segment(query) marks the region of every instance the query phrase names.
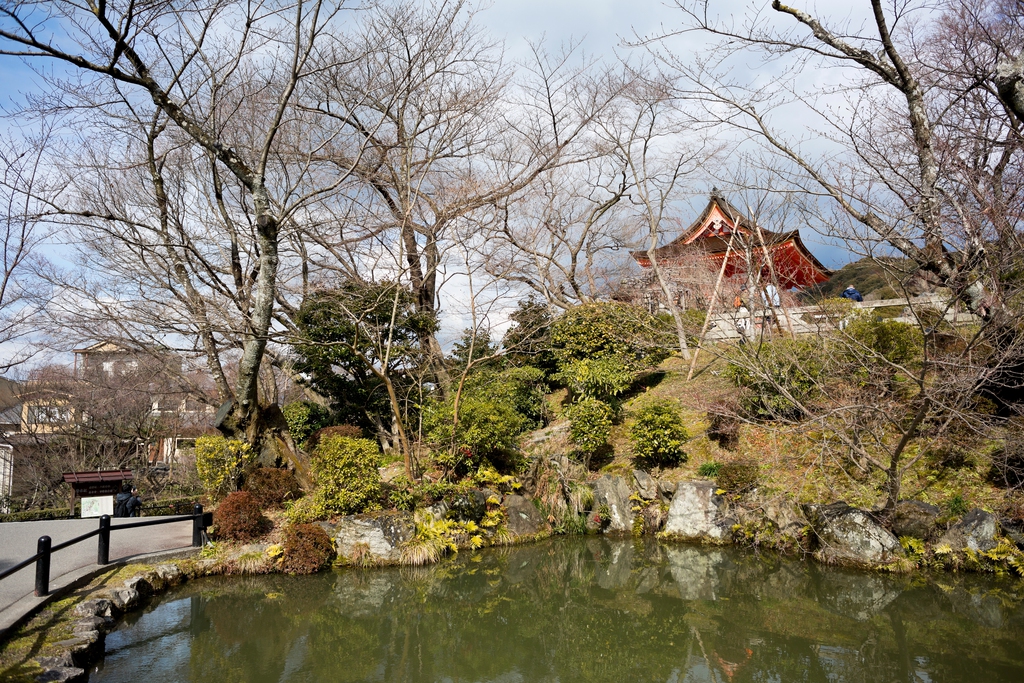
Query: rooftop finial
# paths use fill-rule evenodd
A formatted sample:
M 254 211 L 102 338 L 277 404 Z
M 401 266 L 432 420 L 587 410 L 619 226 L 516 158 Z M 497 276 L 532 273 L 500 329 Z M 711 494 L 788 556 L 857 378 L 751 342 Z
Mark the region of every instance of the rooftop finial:
M 724 199 L 721 193 L 717 187 L 713 187 L 710 196 L 713 199 Z

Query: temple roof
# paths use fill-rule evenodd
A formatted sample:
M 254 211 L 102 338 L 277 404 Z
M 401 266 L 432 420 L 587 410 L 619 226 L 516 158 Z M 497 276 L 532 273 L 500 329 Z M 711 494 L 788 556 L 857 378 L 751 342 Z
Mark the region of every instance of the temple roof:
M 805 263 L 801 271 L 813 271 L 799 287 L 827 280 L 833 272 L 819 262 L 803 243 L 797 230 L 779 233 L 758 227 L 715 190 L 711 193 L 710 201 L 697 219 L 674 240 L 654 250 L 654 256 L 659 261 L 692 254 L 721 259 L 727 251 L 734 230 L 741 235 L 749 235 L 755 249 L 768 248 L 773 254 L 789 245 L 797 257 Z M 631 256 L 643 267 L 650 267 L 648 251 L 631 251 Z M 740 245 L 733 243 L 734 250 Z M 736 251 L 738 257 L 742 252 Z

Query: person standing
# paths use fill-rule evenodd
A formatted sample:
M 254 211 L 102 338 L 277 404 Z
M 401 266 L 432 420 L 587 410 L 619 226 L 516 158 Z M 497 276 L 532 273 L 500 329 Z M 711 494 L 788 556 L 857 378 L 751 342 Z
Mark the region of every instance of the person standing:
M 128 517 L 128 504 L 132 497 L 131 489 L 128 483 L 124 483 L 122 486 L 122 490 L 116 495 L 115 499 L 113 517 Z
M 859 291 L 852 285 L 848 285 L 848 287 L 841 293 L 840 297 L 856 302 L 863 302 L 863 297 Z
M 133 487 L 131 491 L 131 496 L 126 503 L 127 517 L 139 517 L 140 515 L 142 505 L 138 489 Z

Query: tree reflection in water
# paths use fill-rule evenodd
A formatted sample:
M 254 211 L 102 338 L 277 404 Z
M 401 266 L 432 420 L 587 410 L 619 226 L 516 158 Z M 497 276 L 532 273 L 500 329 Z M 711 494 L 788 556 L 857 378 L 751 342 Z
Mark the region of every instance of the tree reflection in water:
M 739 683 L 745 681 L 1024 681 L 1022 586 L 1014 579 L 945 575 L 902 577 L 827 569 L 799 561 L 738 551 L 590 538 L 553 540 L 535 545 L 460 555 L 452 561 L 432 568 L 346 570 L 309 577 L 268 576 L 207 579 L 193 582 L 132 617 L 107 639 L 107 657 L 92 682 L 135 680 L 248 682 L 307 681 L 482 681 L 519 682 L 631 681 Z

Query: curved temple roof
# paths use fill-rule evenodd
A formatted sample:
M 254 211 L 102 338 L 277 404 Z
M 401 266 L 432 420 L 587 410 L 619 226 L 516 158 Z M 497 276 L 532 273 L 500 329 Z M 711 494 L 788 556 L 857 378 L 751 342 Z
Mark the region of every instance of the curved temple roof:
M 654 256 L 658 263 L 670 263 L 677 258 L 695 255 L 709 259 L 709 267 L 719 267 L 733 240 L 733 248 L 725 275 L 731 277 L 734 273 L 747 271 L 742 260 L 743 250 L 737 248 L 733 234 L 742 235 L 755 250 L 756 258 L 761 260 L 766 249 L 781 284 L 786 287 L 804 287 L 827 281 L 833 272 L 819 262 L 803 243 L 797 230 L 784 233 L 777 233 L 757 226 L 726 200 L 715 190 L 711 195 L 710 201 L 699 217 L 678 237 L 671 242 L 654 250 Z M 632 251 L 631 256 L 644 268 L 650 268 L 650 258 L 647 251 Z

